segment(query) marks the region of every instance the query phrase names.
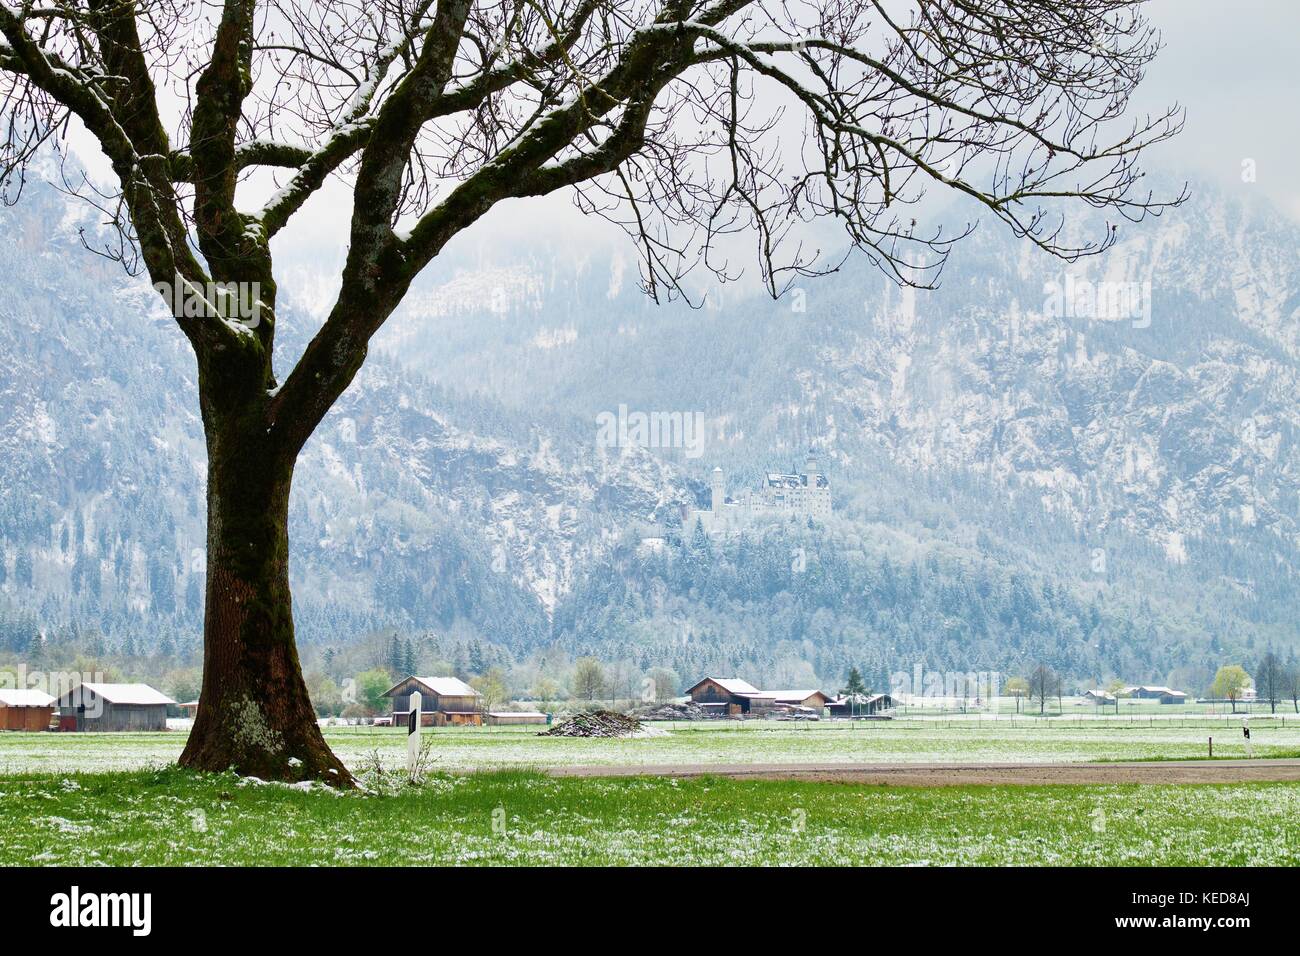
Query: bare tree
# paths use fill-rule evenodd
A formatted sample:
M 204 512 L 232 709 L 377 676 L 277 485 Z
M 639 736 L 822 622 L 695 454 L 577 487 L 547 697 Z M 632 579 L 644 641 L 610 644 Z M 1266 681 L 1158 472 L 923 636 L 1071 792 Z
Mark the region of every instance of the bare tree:
M 1269 702 L 1271 714 L 1275 714 L 1278 700 L 1284 690 L 1285 674 L 1285 665 L 1271 648 L 1265 654 L 1258 665 L 1256 671 L 1258 688 L 1263 692 Z
M 1115 241 L 1115 224 L 1083 238 L 1064 228 L 1067 208 L 1085 204 L 1135 221 L 1183 198 L 1157 199 L 1142 187 L 1137 157 L 1181 128 L 1179 109 L 1127 121 L 1129 98 L 1161 44 L 1135 0 L 331 0 L 20 0 L 0 0 L 0 63 L 8 135 L 0 154 L 7 199 L 17 196 L 42 146 L 64 148 L 71 123 L 85 128 L 112 166 L 110 185 L 66 171 L 60 184 L 98 206 L 113 229 L 86 244 L 147 274 L 167 297 L 197 359 L 199 401 L 207 439 L 208 538 L 203 702 L 180 762 L 277 778 L 350 779 L 317 731 L 294 644 L 287 569 L 287 510 L 294 465 L 302 446 L 362 366 L 370 339 L 397 307 L 418 274 L 451 240 L 503 200 L 570 191 L 581 210 L 622 224 L 640 252 L 642 286 L 654 297 L 688 294 L 691 271 L 733 280 L 727 236 L 752 240 L 765 287 L 777 296 L 799 277 L 836 269 L 841 258 L 821 256 L 808 226 L 819 219 L 837 223 L 854 249 L 901 283 L 935 286 L 953 242 L 972 228 L 921 227 L 913 208 L 930 185 L 960 194 L 1037 246 L 1066 260 L 1101 251 Z M 278 312 L 270 242 L 331 176 L 351 189 L 348 251 L 337 299 L 305 351 L 283 377 L 272 363 Z M 256 322 L 231 308 L 230 292 L 257 289 Z M 270 179 L 277 187 L 260 206 L 247 200 Z
M 1016 709 L 1017 715 L 1021 710 L 1021 699 L 1028 695 L 1030 687 L 1028 682 L 1025 678 L 1018 676 L 1013 676 L 1008 679 L 1004 685 L 1004 692 L 1008 695 L 1014 697 L 1016 701 Z
M 1293 650 L 1289 656 L 1283 671 L 1282 684 L 1285 695 L 1293 700 L 1293 710 L 1300 715 L 1300 665 Z
M 1040 663 L 1034 668 L 1029 678 L 1029 696 L 1031 700 L 1038 699 L 1040 706 L 1040 716 L 1044 715 L 1046 700 L 1055 696 L 1059 699 L 1062 692 L 1061 678 L 1049 667 L 1045 663 Z

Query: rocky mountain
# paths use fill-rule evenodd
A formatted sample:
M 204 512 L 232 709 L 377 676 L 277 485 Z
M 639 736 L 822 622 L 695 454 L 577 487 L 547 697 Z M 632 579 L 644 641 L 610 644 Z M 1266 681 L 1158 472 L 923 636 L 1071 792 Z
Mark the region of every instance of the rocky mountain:
M 17 642 L 42 629 L 72 623 L 103 631 L 111 647 L 118 641 L 192 643 L 200 628 L 204 566 L 204 449 L 191 354 L 146 284 L 80 247 L 78 212 L 52 191 L 36 188 L 0 220 L 11 241 L 0 246 L 0 361 L 0 615 L 8 614 Z M 335 639 L 383 625 L 452 631 L 509 646 L 540 642 L 549 628 L 547 614 L 580 565 L 620 535 L 689 500 L 672 468 L 641 448 L 595 456 L 563 417 L 523 419 L 482 398 L 458 396 L 380 356 L 372 361 L 312 439 L 296 472 L 291 519 L 296 610 L 304 640 Z M 288 310 L 278 343 L 288 362 L 312 330 L 310 316 Z M 50 235 L 49 223 L 64 223 L 60 235 Z
M 1300 229 L 1293 223 L 1243 202 L 1198 193 L 1192 202 L 1159 220 L 1126 229 L 1123 241 L 1106 256 L 1065 266 L 988 227 L 959 247 L 938 291 L 900 290 L 860 263 L 795 290 L 780 302 L 721 299 L 700 310 L 657 309 L 640 299 L 619 256 L 600 263 L 512 255 L 514 266 L 482 262 L 425 291 L 384 334 L 381 343 L 456 388 L 479 390 L 517 407 L 556 407 L 586 418 L 616 407 L 702 410 L 711 425 L 711 441 L 697 474 L 720 462 L 751 469 L 795 457 L 810 442 L 841 467 L 840 482 L 872 484 L 882 456 L 906 472 L 984 475 L 998 486 L 1032 495 L 1084 532 L 1101 534 L 1115 524 L 1159 543 L 1178 562 L 1195 541 L 1226 534 L 1276 547 L 1291 565 L 1300 539 L 1300 407 L 1295 400 L 1300 370 Z
M 1241 202 L 1199 192 L 1188 206 L 1129 231 L 1109 256 L 1069 266 L 1030 252 L 989 227 L 959 246 L 937 292 L 899 290 L 856 261 L 773 302 L 727 287 L 711 290 L 702 308 L 651 305 L 635 287 L 634 265 L 619 252 L 577 254 L 545 244 L 471 248 L 441 260 L 378 339 L 372 360 L 311 441 L 296 474 L 291 522 L 295 609 L 303 640 L 337 642 L 384 625 L 490 643 L 505 658 L 542 646 L 687 669 L 749 666 L 756 677 L 834 677 L 851 661 L 882 671 L 920 659 L 935 668 L 1003 668 L 1047 658 L 1071 675 L 1190 680 L 1224 656 L 1298 640 L 1300 540 L 1300 275 L 1295 224 Z M 44 628 L 81 626 L 118 642 L 194 644 L 201 608 L 204 455 L 190 355 L 146 287 L 79 247 L 76 226 L 94 224 L 57 194 L 36 189 L 0 217 L 9 242 L 0 247 L 0 642 L 16 648 Z M 704 507 L 707 472 L 721 464 L 731 492 L 754 486 L 764 471 L 788 468 L 810 445 L 819 451 L 834 488 L 835 518 L 825 527 L 764 527 L 738 539 L 707 541 L 679 522 L 683 506 Z M 305 343 L 329 294 L 305 262 L 286 262 L 296 306 L 281 319 L 282 368 Z M 609 441 L 599 422 L 638 413 L 702 418 L 705 441 Z M 793 573 L 794 551 L 814 572 Z

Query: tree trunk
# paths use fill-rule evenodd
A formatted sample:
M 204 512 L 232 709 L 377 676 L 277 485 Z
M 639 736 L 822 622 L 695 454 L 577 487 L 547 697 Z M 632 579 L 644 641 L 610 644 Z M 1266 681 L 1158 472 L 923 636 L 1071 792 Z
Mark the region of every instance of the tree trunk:
M 353 778 L 324 741 L 302 675 L 295 642 L 288 571 L 288 510 L 294 455 L 280 451 L 256 414 L 239 423 L 203 402 L 209 454 L 207 498 L 208 516 L 203 686 L 196 720 L 179 763 L 184 766 L 214 772 L 232 769 L 240 774 L 275 780 L 322 780 L 337 786 L 352 786 Z

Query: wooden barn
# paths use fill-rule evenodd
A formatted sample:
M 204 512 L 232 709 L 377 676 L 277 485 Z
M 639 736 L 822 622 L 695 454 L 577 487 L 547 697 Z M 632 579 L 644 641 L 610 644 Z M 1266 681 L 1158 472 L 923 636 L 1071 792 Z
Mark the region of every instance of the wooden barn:
M 59 730 L 83 732 L 166 731 L 168 707 L 177 706 L 175 702 L 160 692 L 145 684 L 111 684 L 86 682 L 79 685 L 58 699 L 60 714 Z
M 406 725 L 411 706 L 411 695 L 418 691 L 421 695 L 421 721 L 423 726 L 479 726 L 483 724 L 483 716 L 480 704 L 481 695 L 467 684 L 454 677 L 428 677 L 408 676 L 388 690 L 383 696 L 392 699 L 392 719 L 394 725 Z
M 1157 700 L 1162 704 L 1185 704 L 1187 697 L 1186 693 L 1161 685 L 1155 686 L 1143 685 L 1125 688 L 1123 693 L 1130 698 L 1139 699 Z
M 771 695 L 759 690 L 743 680 L 736 678 L 718 678 L 706 677 L 687 690 L 687 695 L 691 701 L 706 709 L 715 709 L 732 717 L 770 708 L 773 702 Z
M 45 731 L 49 730 L 56 703 L 55 698 L 39 690 L 31 689 L 0 689 L 0 730 L 27 731 Z
M 812 709 L 819 712 L 829 704 L 833 697 L 820 690 L 812 689 L 790 689 L 788 690 L 776 690 L 766 692 L 777 706 L 804 707 Z

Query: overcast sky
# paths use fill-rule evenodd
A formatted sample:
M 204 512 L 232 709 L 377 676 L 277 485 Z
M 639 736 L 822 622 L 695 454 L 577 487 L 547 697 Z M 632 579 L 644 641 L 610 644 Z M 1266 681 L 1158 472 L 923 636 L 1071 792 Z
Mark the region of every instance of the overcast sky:
M 1166 48 L 1149 72 L 1140 100 L 1153 106 L 1177 100 L 1187 107 L 1187 126 L 1182 136 L 1153 153 L 1150 165 L 1173 169 L 1231 189 L 1252 187 L 1300 219 L 1300 182 L 1295 175 L 1300 146 L 1300 7 L 1296 0 L 1153 0 L 1148 7 L 1149 18 L 1162 31 Z M 1241 182 L 1242 161 L 1254 159 L 1258 179 L 1253 185 Z
M 1214 184 L 1228 192 L 1260 197 L 1300 220 L 1300 177 L 1295 176 L 1300 144 L 1300 1 L 1293 0 L 1152 0 L 1147 9 L 1152 22 L 1161 30 L 1166 47 L 1149 72 L 1136 105 L 1155 112 L 1176 101 L 1187 107 L 1187 126 L 1182 136 L 1150 153 L 1146 168 Z M 503 239 L 541 231 L 549 245 L 562 228 L 571 247 L 617 241 L 601 223 L 585 222 L 562 197 L 507 202 L 457 240 L 451 251 L 498 247 Z M 285 231 L 276 251 L 294 260 L 309 249 L 316 265 L 328 273 L 334 252 L 324 247 L 342 240 L 337 230 L 347 222 L 347 195 L 341 190 L 313 201 L 300 221 Z M 1256 182 L 1242 182 L 1242 163 L 1253 159 Z
M 1176 100 L 1187 108 L 1187 126 L 1181 137 L 1152 151 L 1145 161 L 1146 169 L 1215 184 L 1229 194 L 1256 196 L 1300 220 L 1300 177 L 1295 176 L 1300 138 L 1300 0 L 1151 0 L 1146 13 L 1162 33 L 1166 47 L 1149 72 L 1136 106 L 1156 113 Z M 503 239 L 540 235 L 539 244 L 551 245 L 560 233 L 572 249 L 625 241 L 602 222 L 584 220 L 562 196 L 506 202 L 454 242 L 450 251 L 499 248 Z M 350 212 L 350 194 L 337 183 L 314 197 L 275 242 L 276 258 L 287 267 L 286 284 L 291 290 L 300 281 L 337 273 Z M 1243 161 L 1253 161 L 1255 182 L 1243 182 Z M 241 205 L 253 209 L 259 196 L 247 195 Z M 74 144 L 84 156 L 85 137 Z M 91 167 L 107 170 L 102 159 Z

